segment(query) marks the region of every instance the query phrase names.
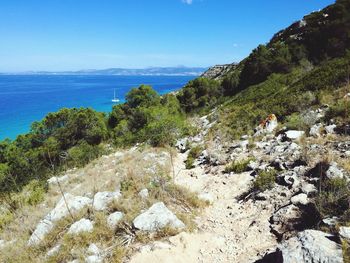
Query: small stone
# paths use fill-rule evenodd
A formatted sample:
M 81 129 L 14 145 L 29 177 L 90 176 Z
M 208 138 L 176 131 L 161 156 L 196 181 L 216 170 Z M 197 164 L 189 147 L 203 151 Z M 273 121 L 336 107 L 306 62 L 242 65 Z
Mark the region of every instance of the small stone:
M 61 247 L 61 245 L 59 244 L 55 246 L 48 251 L 46 255 L 48 256 L 46 257 L 50 257 L 58 253 Z
M 342 179 L 344 176 L 343 172 L 338 168 L 337 163 L 333 162 L 331 162 L 329 167 L 327 171 L 326 170 L 326 174 L 327 178 L 332 179 L 339 178 L 337 179 Z
M 325 130 L 327 134 L 334 134 L 335 132 L 335 130 L 337 126 L 334 124 L 326 126 L 325 125 Z
M 95 194 L 93 201 L 93 208 L 97 211 L 103 211 L 107 209 L 109 204 L 114 200 L 118 200 L 121 195 L 119 191 L 115 191 L 117 192 L 99 192 Z
M 99 255 L 101 252 L 99 248 L 98 248 L 96 244 L 92 243 L 88 248 L 87 253 L 90 255 Z
M 321 136 L 321 128 L 324 126 L 320 123 L 313 125 L 310 129 L 310 133 L 309 131 L 310 136 L 312 136 L 316 138 Z
M 149 193 L 148 189 L 143 189 L 137 194 L 143 199 L 145 199 L 149 197 Z

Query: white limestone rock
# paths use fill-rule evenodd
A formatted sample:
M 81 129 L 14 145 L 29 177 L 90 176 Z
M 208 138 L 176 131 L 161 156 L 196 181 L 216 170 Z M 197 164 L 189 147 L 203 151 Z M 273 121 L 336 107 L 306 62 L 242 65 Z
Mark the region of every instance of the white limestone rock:
M 30 246 L 34 246 L 39 244 L 49 232 L 53 229 L 54 225 L 55 224 L 51 221 L 46 219 L 44 219 L 40 221 L 36 227 L 35 231 L 32 234 L 28 242 L 29 247 Z
M 301 138 L 304 134 L 305 133 L 304 131 L 290 130 L 285 132 L 286 137 L 292 140 L 296 140 Z
M 46 256 L 49 257 L 53 256 L 58 253 L 61 247 L 61 245 L 59 244 L 57 245 L 52 248 L 47 252 Z
M 321 130 L 323 126 L 321 123 L 320 123 L 313 125 L 310 129 L 310 133 L 309 131 L 310 136 L 312 136 L 316 138 L 321 136 Z
M 341 246 L 328 238 L 330 235 L 326 233 L 320 231 L 314 230 L 305 230 L 305 231 L 298 233 L 298 235 L 283 242 L 278 248 L 282 251 L 283 259 L 283 263 L 297 263 L 301 262 L 310 263 L 343 263 L 343 259 L 342 250 Z
M 149 193 L 148 189 L 144 188 L 146 189 L 142 189 L 138 194 L 142 199 L 147 199 L 149 197 Z
M 112 229 L 114 229 L 122 219 L 124 215 L 122 212 L 117 212 L 119 211 L 115 212 L 111 214 L 107 217 L 107 225 Z
M 76 222 L 71 225 L 68 231 L 68 234 L 73 234 L 71 235 L 78 234 L 84 232 L 92 232 L 93 230 L 93 222 L 88 219 L 83 218 L 83 219 L 80 220 Z
M 341 237 L 349 242 L 350 242 L 350 227 L 345 227 L 343 226 L 339 228 L 339 234 Z
M 57 177 L 55 176 L 50 178 L 50 179 L 47 180 L 48 184 L 51 185 L 55 185 L 64 183 L 68 181 L 69 180 L 69 176 L 67 175 L 63 175 L 65 176 Z
M 327 134 L 334 134 L 335 132 L 335 128 L 338 127 L 334 124 L 326 126 L 325 125 L 325 130 Z
M 342 170 L 338 168 L 338 167 L 337 163 L 333 162 L 331 162 L 329 167 L 327 171 L 326 170 L 326 175 L 329 179 L 333 179 L 337 178 L 340 179 L 344 178 L 344 175 Z
M 292 197 L 291 200 L 292 204 L 297 205 L 307 205 L 310 201 L 305 193 L 302 193 Z
M 180 229 L 185 227 L 184 223 L 180 220 L 165 206 L 163 202 L 160 202 L 153 205 L 145 212 L 136 217 L 133 222 L 134 227 L 140 230 L 148 231 L 153 232 L 168 226 L 173 228 Z
M 117 192 L 99 192 L 95 194 L 93 201 L 93 206 L 94 210 L 99 211 L 103 211 L 107 209 L 109 204 L 113 202 L 113 200 L 117 200 L 119 199 L 121 195 L 119 191 L 115 191 Z

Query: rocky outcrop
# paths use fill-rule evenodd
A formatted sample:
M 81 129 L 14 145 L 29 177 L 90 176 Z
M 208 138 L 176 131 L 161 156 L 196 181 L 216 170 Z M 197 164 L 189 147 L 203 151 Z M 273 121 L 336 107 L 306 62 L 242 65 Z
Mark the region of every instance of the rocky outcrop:
M 279 247 L 282 253 L 283 259 L 283 263 L 297 263 L 301 262 L 310 263 L 342 263 L 343 259 L 341 246 L 332 240 L 332 236 L 326 233 L 320 231 L 314 230 L 305 230 L 305 231 L 298 233 L 298 235 L 283 242 Z
M 203 77 L 213 79 L 219 79 L 225 75 L 228 72 L 232 70 L 236 67 L 236 64 L 234 63 L 232 64 L 230 64 L 216 65 L 210 68 L 199 77 Z
M 180 220 L 165 206 L 163 202 L 160 202 L 153 205 L 145 212 L 141 214 L 134 219 L 133 224 L 135 228 L 140 230 L 153 232 L 163 228 L 167 226 L 172 227 L 170 228 L 180 229 L 185 227 L 184 223 Z

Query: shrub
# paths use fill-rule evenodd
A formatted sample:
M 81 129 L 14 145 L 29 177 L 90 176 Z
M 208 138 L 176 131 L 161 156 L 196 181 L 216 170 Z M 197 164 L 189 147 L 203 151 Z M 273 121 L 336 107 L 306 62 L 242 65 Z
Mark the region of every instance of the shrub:
M 233 161 L 232 163 L 225 167 L 225 168 L 224 172 L 227 173 L 233 172 L 237 173 L 241 173 L 247 171 L 248 166 L 249 162 L 254 160 L 253 158 L 249 158 L 244 160 L 238 161 Z
M 259 172 L 253 184 L 253 187 L 255 190 L 264 191 L 268 189 L 270 189 L 274 186 L 277 174 L 277 171 L 274 169 L 269 169 L 271 170 L 263 171 Z
M 195 160 L 199 157 L 202 151 L 203 150 L 201 146 L 196 146 L 190 149 L 187 159 L 185 163 L 186 165 L 186 169 L 190 169 L 194 167 L 193 165 Z
M 33 180 L 23 188 L 22 196 L 22 201 L 24 204 L 35 205 L 43 201 L 44 200 L 44 196 L 46 192 L 46 187 L 42 181 L 34 180 Z

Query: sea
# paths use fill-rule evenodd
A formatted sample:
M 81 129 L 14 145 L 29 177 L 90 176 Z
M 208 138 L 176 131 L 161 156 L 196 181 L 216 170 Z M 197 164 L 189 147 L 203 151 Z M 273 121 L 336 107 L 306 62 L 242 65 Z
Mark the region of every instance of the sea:
M 179 89 L 184 86 L 187 82 L 196 77 L 193 76 L 130 76 L 108 75 L 0 75 L 0 140 L 7 138 L 13 140 L 20 134 L 28 132 L 32 122 L 41 120 L 47 113 L 57 111 L 64 107 L 68 108 L 79 107 L 90 107 L 98 111 L 109 113 L 114 105 L 112 101 L 115 92 L 115 96 L 120 99 L 120 103 L 125 102 L 125 96 L 129 90 L 142 84 L 150 85 L 160 94 L 168 93 Z

